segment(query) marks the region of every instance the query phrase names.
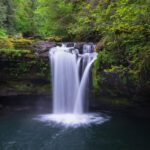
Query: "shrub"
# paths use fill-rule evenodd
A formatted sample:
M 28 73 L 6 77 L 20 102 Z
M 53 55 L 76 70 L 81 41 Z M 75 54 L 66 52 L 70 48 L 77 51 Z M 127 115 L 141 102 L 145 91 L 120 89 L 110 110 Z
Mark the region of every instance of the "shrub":
M 0 28 L 0 38 L 6 38 L 7 36 L 6 31 L 4 29 Z

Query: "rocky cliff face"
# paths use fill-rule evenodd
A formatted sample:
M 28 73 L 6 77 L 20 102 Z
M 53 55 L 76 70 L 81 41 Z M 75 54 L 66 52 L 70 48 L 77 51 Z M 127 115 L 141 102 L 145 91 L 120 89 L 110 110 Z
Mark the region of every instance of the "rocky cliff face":
M 50 94 L 51 87 L 50 84 L 50 70 L 48 54 L 49 53 L 49 49 L 53 47 L 58 45 L 59 46 L 63 44 L 61 43 L 52 42 L 44 41 L 36 41 L 38 42 L 33 42 L 31 46 L 31 43 L 30 46 L 31 50 L 28 50 L 29 47 L 25 48 L 25 50 L 20 47 L 17 45 L 20 50 L 16 49 L 12 47 L 8 49 L 8 48 L 3 47 L 3 44 L 0 48 L 0 96 L 16 95 L 27 94 L 41 94 L 45 95 L 46 94 Z M 84 43 L 78 43 L 77 42 L 76 47 L 77 48 L 81 51 Z M 65 44 L 69 47 L 73 46 L 74 44 L 73 42 L 69 42 Z
M 150 88 L 149 83 L 149 71 L 146 69 L 141 70 L 140 77 L 138 76 L 139 72 L 134 72 L 129 68 L 125 67 L 121 67 L 115 66 L 110 68 L 104 65 L 107 65 L 99 62 L 101 61 L 99 57 L 95 63 L 93 67 L 93 86 L 90 91 L 91 92 L 90 103 L 91 109 L 119 110 L 123 110 L 137 113 L 137 112 L 141 113 L 141 111 L 144 115 L 149 113 L 150 104 L 149 99 Z M 40 41 L 33 44 L 31 50 L 0 49 L 0 97 L 5 96 L 10 96 L 15 95 L 13 96 L 24 95 L 51 95 L 50 70 L 48 54 L 49 49 L 57 45 L 61 45 L 61 43 L 48 42 Z M 76 46 L 81 52 L 84 43 L 77 43 Z M 145 63 L 148 69 L 150 67 L 148 65 L 149 63 L 149 59 L 146 59 Z M 67 45 L 71 47 L 74 43 L 68 41 Z
M 6 51 L 4 52 L 1 51 L 0 58 L 0 85 L 0 96 L 14 95 L 27 94 L 50 94 L 50 81 L 49 62 L 48 57 L 37 57 L 32 51 L 24 50 L 13 50 L 13 51 L 6 53 Z

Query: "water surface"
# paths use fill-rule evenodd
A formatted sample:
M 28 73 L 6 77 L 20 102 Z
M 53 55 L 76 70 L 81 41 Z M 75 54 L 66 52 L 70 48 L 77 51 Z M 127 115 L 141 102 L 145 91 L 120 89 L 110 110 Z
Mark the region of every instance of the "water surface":
M 7 113 L 0 116 L 0 150 L 146 150 L 150 149 L 150 131 L 149 129 L 150 125 L 150 121 L 145 119 L 133 118 L 126 117 L 120 116 L 113 116 L 107 121 L 101 124 L 82 125 L 75 128 L 73 127 L 66 127 L 62 125 L 54 123 L 50 123 L 37 120 L 35 118 L 42 114 L 30 112 L 16 111 L 17 112 Z

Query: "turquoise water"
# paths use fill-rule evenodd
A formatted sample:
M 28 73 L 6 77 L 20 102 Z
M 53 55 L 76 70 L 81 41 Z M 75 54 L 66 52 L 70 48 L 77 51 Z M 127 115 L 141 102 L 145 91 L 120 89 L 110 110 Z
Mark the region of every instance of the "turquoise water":
M 42 122 L 35 119 L 39 115 L 39 113 L 16 111 L 17 112 L 6 113 L 0 116 L 0 150 L 150 150 L 150 131 L 149 129 L 150 125 L 150 121 L 145 119 L 141 119 L 125 117 L 121 116 L 111 116 L 110 120 L 98 125 L 94 124 L 89 125 L 83 125 L 75 128 L 71 127 L 65 127 L 61 125 L 53 123 L 50 124 L 46 122 Z

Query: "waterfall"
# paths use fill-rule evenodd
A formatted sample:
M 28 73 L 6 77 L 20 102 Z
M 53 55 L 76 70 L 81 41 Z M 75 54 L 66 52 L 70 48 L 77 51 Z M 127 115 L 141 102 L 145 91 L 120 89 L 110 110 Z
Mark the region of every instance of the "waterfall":
M 108 118 L 110 117 L 95 113 L 87 113 L 84 108 L 88 106 L 88 101 L 87 97 L 89 84 L 90 74 L 90 69 L 98 54 L 94 52 L 94 45 L 90 44 L 84 44 L 83 47 L 82 52 L 75 48 L 75 44 L 71 44 L 72 47 L 66 47 L 69 45 L 65 44 L 62 44 L 62 46 L 58 46 L 50 49 L 49 54 L 50 61 L 51 65 L 52 87 L 53 99 L 53 113 L 51 114 L 44 114 L 40 115 L 36 118 L 34 119 L 40 120 L 40 121 L 49 123 L 49 125 L 53 125 L 53 123 L 61 124 L 62 125 L 66 127 L 78 127 L 82 125 L 99 124 L 101 124 L 108 120 L 110 119 Z
M 86 89 L 88 85 L 90 68 L 92 64 L 96 58 L 96 54 L 93 50 L 93 45 L 89 44 L 85 44 L 83 47 L 83 54 L 79 54 L 79 51 L 73 47 L 65 47 L 67 46 L 63 45 L 60 47 L 58 46 L 51 49 L 50 48 L 49 55 L 51 63 L 52 84 L 53 102 L 53 113 L 56 114 L 68 114 L 66 113 L 75 114 L 80 114 L 84 113 L 84 104 L 86 92 Z M 82 67 L 82 69 L 79 68 Z
M 93 58 L 89 56 L 89 60 L 85 68 L 84 72 L 82 76 L 82 80 L 81 80 L 77 95 L 77 96 L 74 108 L 74 113 L 79 113 L 81 114 L 85 112 L 83 112 L 84 110 L 84 106 L 82 105 L 84 105 L 83 101 L 85 97 L 86 88 L 88 85 L 89 75 L 89 71 L 91 66 L 94 61 L 95 61 L 96 57 Z

